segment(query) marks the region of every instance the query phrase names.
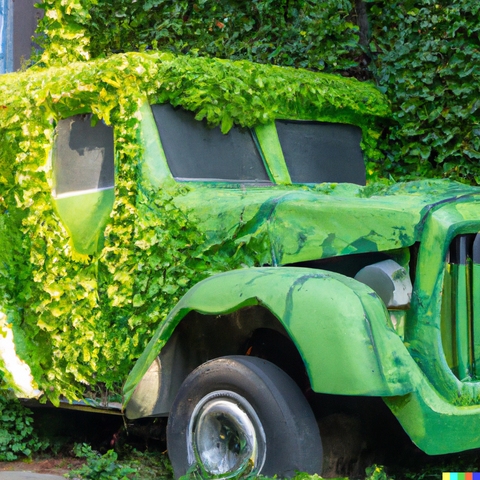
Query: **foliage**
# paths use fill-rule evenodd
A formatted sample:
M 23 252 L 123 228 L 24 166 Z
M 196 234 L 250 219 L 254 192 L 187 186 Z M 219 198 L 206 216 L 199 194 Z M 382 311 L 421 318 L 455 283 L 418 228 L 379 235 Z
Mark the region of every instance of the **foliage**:
M 17 459 L 19 454 L 29 456 L 33 453 L 47 447 L 46 443 L 39 440 L 33 430 L 33 421 L 30 410 L 26 408 L 16 399 L 9 399 L 1 394 L 0 399 L 0 461 L 12 461 Z
M 381 167 L 385 176 L 390 174 L 396 177 L 447 177 L 472 183 L 480 183 L 480 127 L 480 101 L 479 97 L 480 85 L 480 4 L 474 0 L 458 0 L 454 2 L 426 0 L 416 1 L 385 1 L 371 0 L 370 17 L 373 29 L 370 47 L 375 57 L 377 81 L 385 89 L 393 104 L 393 120 L 383 146 L 387 154 L 386 162 Z
M 359 45 L 359 28 L 355 2 L 344 0 L 294 0 L 288 1 L 256 0 L 249 2 L 238 0 L 201 0 L 197 2 L 165 0 L 146 0 L 135 2 L 128 0 L 76 0 L 72 2 L 45 0 L 46 17 L 38 30 L 47 32 L 47 48 L 42 59 L 49 64 L 105 55 L 115 52 L 151 48 L 198 55 L 237 59 L 337 72 L 362 79 L 374 79 L 390 98 L 394 107 L 393 121 L 385 125 L 383 148 L 385 159 L 378 155 L 376 163 L 368 165 L 370 177 L 390 177 L 400 179 L 424 177 L 447 177 L 470 183 L 480 183 L 480 149 L 479 106 L 480 6 L 476 0 L 460 0 L 453 2 L 433 0 L 366 0 L 370 26 L 368 47 Z
M 38 30 L 47 33 L 47 50 L 43 57 L 44 62 L 69 62 L 73 59 L 102 56 L 117 52 L 140 51 L 149 48 L 235 60 L 246 59 L 257 62 L 333 71 L 347 69 L 358 64 L 356 58 L 361 52 L 357 44 L 358 28 L 352 20 L 352 2 L 348 0 L 285 1 L 257 0 L 250 2 L 239 0 L 201 0 L 194 2 L 185 0 L 177 1 L 146 0 L 135 2 L 128 0 L 77 0 L 69 2 L 58 0 L 46 0 L 43 6 L 47 13 Z
M 103 455 L 96 451 L 86 444 L 76 444 L 73 450 L 76 456 L 87 460 L 86 464 L 82 465 L 78 470 L 74 470 L 68 473 L 68 478 L 74 479 L 93 480 L 122 480 L 126 479 L 131 480 L 173 480 L 173 471 L 167 456 L 162 454 L 156 453 L 141 452 L 134 449 L 119 460 L 117 453 L 112 450 Z
M 395 477 L 388 476 L 383 467 L 384 466 L 374 465 L 367 468 L 366 473 L 365 480 L 394 480 Z M 297 472 L 297 474 L 291 480 L 321 480 L 324 478 L 316 474 L 312 475 L 304 472 L 302 473 Z M 197 468 L 192 468 L 185 476 L 181 477 L 181 480 L 202 480 L 203 476 L 199 474 Z M 246 479 L 255 480 L 253 479 L 262 480 L 270 480 L 270 478 L 262 475 L 256 475 L 249 474 L 233 478 L 248 480 Z M 349 478 L 341 477 L 333 478 L 330 480 L 349 480 Z
M 82 0 L 70 0 L 67 2 L 60 0 L 46 0 L 36 5 L 45 10 L 45 15 L 43 19 L 39 21 L 38 30 L 44 37 L 39 37 L 38 41 L 42 46 L 47 47 L 41 54 L 41 61 L 45 64 L 49 65 L 54 64 L 68 64 L 75 61 L 87 60 L 91 57 L 88 48 L 89 42 L 89 38 L 83 25 L 90 17 L 88 11 L 89 3 L 85 9 Z
M 131 473 L 135 473 L 135 469 L 123 466 L 117 462 L 118 456 L 113 450 L 110 450 L 104 455 L 92 450 L 90 446 L 84 444 L 82 445 L 77 445 L 75 449 L 75 454 L 79 457 L 87 459 L 87 463 L 77 470 L 68 473 L 68 478 L 72 479 L 79 478 L 85 480 L 131 480 Z
M 135 449 L 121 459 L 122 464 L 135 470 L 135 475 L 138 480 L 174 480 L 173 470 L 166 454 L 151 452 L 141 452 Z
M 388 476 L 386 472 L 385 471 L 383 466 L 374 465 L 372 466 L 367 468 L 366 471 L 366 475 L 367 475 L 365 480 L 392 480 L 392 477 Z
M 173 194 L 182 195 L 186 190 L 171 192 L 138 188 L 138 162 L 143 150 L 137 139 L 140 106 L 148 95 L 152 102 L 169 102 L 197 112 L 197 118 L 206 117 L 211 124 L 221 124 L 225 132 L 235 123 L 250 126 L 269 121 L 277 116 L 335 118 L 347 118 L 363 127 L 367 134 L 366 148 L 374 155 L 375 136 L 373 128 L 376 116 L 388 114 L 388 106 L 379 91 L 351 79 L 265 65 L 200 58 L 179 57 L 166 53 L 137 54 L 132 53 L 51 69 L 33 68 L 24 73 L 4 75 L 0 83 L 0 142 L 2 146 L 0 187 L 2 222 L 1 241 L 12 248 L 10 253 L 0 253 L 0 302 L 13 326 L 17 353 L 30 367 L 38 387 L 56 404 L 61 393 L 71 400 L 82 395 L 86 385 L 104 384 L 110 390 L 124 378 L 156 329 L 184 293 L 199 281 L 214 273 L 235 268 L 242 264 L 255 265 L 259 262 L 254 241 L 244 244 L 206 245 L 204 235 L 173 202 Z M 117 179 L 113 213 L 105 231 L 105 248 L 96 256 L 82 256 L 75 252 L 52 204 L 50 170 L 48 156 L 52 143 L 55 120 L 85 109 L 115 126 Z

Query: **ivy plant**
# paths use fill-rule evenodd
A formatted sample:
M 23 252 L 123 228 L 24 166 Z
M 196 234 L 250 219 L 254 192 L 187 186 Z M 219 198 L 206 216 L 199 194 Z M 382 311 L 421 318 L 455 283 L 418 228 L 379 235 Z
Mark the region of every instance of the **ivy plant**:
M 29 456 L 34 452 L 47 448 L 47 443 L 38 439 L 34 431 L 32 413 L 29 409 L 25 407 L 17 400 L 4 395 L 0 395 L 0 461 L 12 461 L 17 459 L 19 455 Z
M 119 52 L 140 51 L 151 48 L 178 53 L 207 56 L 234 60 L 243 59 L 259 62 L 331 71 L 344 70 L 357 65 L 356 57 L 362 53 L 357 44 L 358 30 L 352 15 L 352 2 L 348 0 L 285 1 L 257 0 L 246 2 L 235 0 L 164 1 L 150 0 L 135 2 L 128 0 L 118 0 L 114 3 L 107 0 L 77 0 L 69 2 L 58 0 L 46 0 L 40 6 L 47 12 L 39 26 L 39 31 L 46 34 L 46 49 L 42 58 L 46 63 L 59 62 L 67 63 L 75 59 L 88 59 Z
M 458 0 L 454 2 L 426 0 L 416 1 L 388 2 L 373 0 L 370 4 L 370 16 L 373 26 L 370 48 L 375 61 L 377 79 L 379 84 L 392 100 L 393 108 L 393 121 L 385 138 L 383 147 L 387 155 L 383 170 L 386 175 L 390 174 L 397 178 L 434 177 L 447 177 L 471 183 L 480 183 L 480 170 L 478 164 L 480 157 L 480 62 L 480 4 L 474 0 Z
M 0 304 L 13 328 L 17 353 L 30 367 L 37 387 L 56 404 L 62 394 L 69 400 L 81 397 L 96 385 L 111 391 L 121 383 L 159 325 L 186 291 L 201 280 L 215 273 L 261 262 L 255 238 L 240 246 L 235 243 L 235 231 L 220 244 L 208 244 L 200 230 L 174 202 L 174 197 L 186 193 L 186 186 L 171 190 L 145 191 L 139 183 L 138 164 L 143 150 L 137 139 L 141 107 L 144 102 L 178 104 L 226 132 L 235 124 L 249 127 L 269 122 L 278 117 L 329 120 L 357 124 L 364 129 L 363 145 L 370 163 L 377 159 L 378 121 L 389 114 L 389 105 L 379 90 L 358 81 L 326 74 L 260 64 L 151 52 L 114 55 L 104 59 L 48 68 L 34 67 L 23 73 L 4 75 L 0 80 L 0 143 L 3 147 L 0 162 L 0 240 L 5 247 L 0 256 Z M 80 255 L 75 251 L 53 205 L 49 153 L 52 147 L 55 123 L 61 118 L 87 110 L 114 127 L 116 151 L 115 205 L 105 232 L 105 246 L 97 255 Z

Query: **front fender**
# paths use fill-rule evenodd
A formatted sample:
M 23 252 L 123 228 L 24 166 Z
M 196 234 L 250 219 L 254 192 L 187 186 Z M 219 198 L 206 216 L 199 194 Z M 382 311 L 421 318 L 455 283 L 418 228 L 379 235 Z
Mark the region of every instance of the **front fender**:
M 129 375 L 124 387 L 124 408 L 128 402 L 137 386 L 182 318 L 193 309 L 201 314 L 217 315 L 229 313 L 245 306 L 262 305 L 273 313 L 282 324 L 297 347 L 304 361 L 313 390 L 320 393 L 380 396 L 392 396 L 403 395 L 413 390 L 409 375 L 414 364 L 403 343 L 391 326 L 384 304 L 370 288 L 350 278 L 335 273 L 312 269 L 288 267 L 276 268 L 269 267 L 237 270 L 216 275 L 198 283 L 179 302 L 156 332 Z

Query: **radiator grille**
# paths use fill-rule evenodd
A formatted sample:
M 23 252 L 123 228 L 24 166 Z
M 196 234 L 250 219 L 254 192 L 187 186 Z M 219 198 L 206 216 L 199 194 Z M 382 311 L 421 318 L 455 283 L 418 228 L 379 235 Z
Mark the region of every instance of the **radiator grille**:
M 468 381 L 480 379 L 480 234 L 466 234 L 457 236 L 451 244 L 447 260 L 442 302 L 442 314 L 441 329 L 443 349 L 448 363 L 455 375 L 462 381 Z

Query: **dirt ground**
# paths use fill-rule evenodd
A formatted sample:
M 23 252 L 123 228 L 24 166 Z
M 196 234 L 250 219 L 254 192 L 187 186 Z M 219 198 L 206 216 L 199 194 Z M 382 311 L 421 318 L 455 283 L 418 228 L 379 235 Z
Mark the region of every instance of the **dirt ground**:
M 0 462 L 0 471 L 28 471 L 36 473 L 56 475 L 63 475 L 73 470 L 80 468 L 85 462 L 85 460 L 73 458 L 64 457 L 62 458 L 49 459 L 41 458 L 35 458 L 31 460 L 25 461 Z

